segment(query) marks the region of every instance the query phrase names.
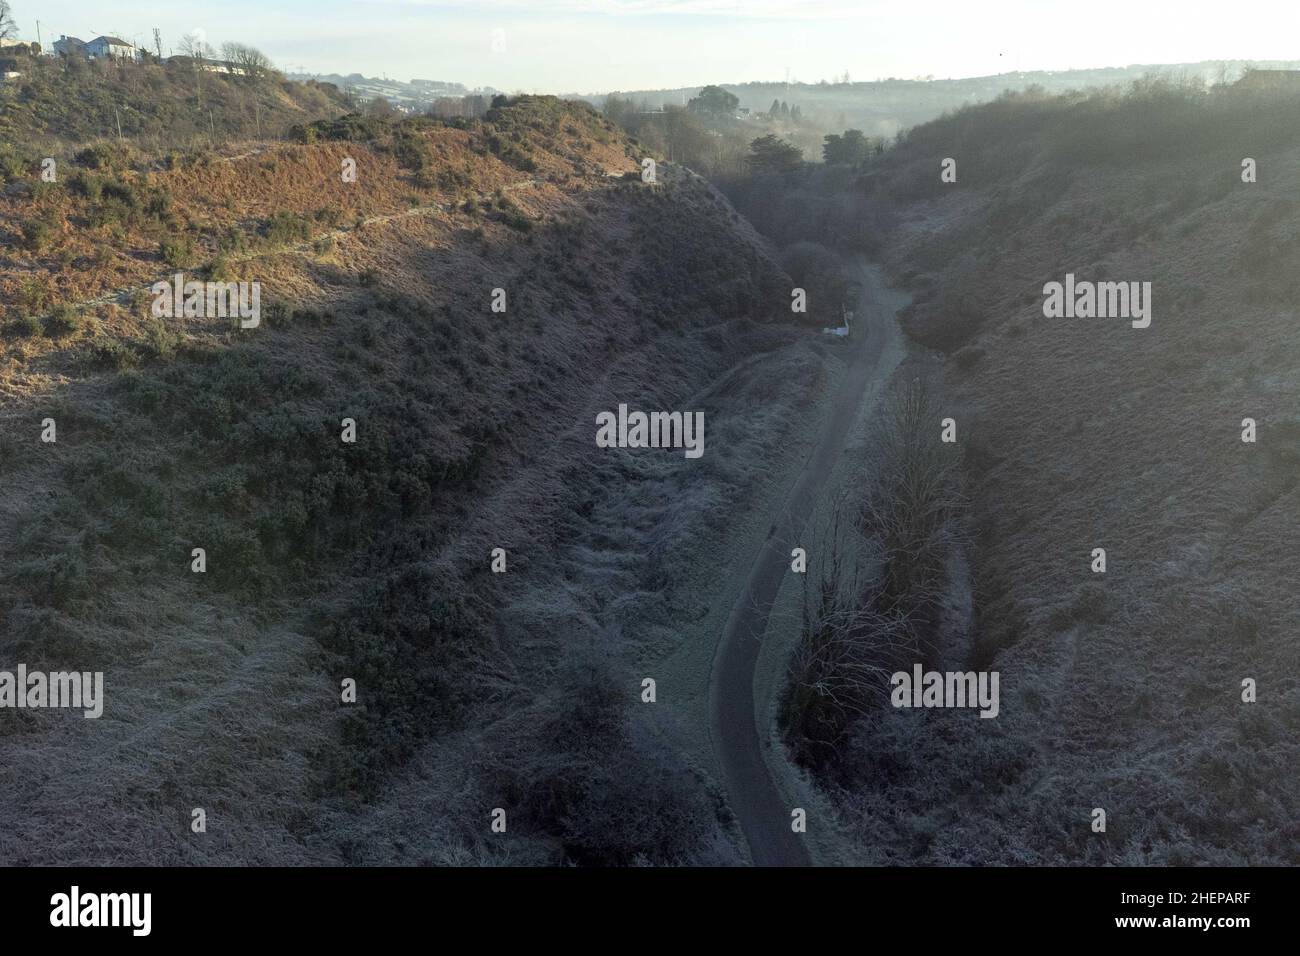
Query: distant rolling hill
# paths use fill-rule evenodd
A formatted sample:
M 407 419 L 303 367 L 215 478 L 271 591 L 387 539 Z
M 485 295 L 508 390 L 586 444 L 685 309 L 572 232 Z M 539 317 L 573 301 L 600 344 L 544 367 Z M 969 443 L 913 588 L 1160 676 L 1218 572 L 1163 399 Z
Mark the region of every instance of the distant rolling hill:
M 1043 72 L 1018 72 L 958 79 L 890 79 L 848 83 L 801 83 L 759 82 L 717 84 L 739 97 L 741 109 L 767 112 L 775 99 L 800 107 L 807 123 L 829 129 L 857 128 L 870 135 L 888 137 L 963 106 L 989 102 L 1007 90 L 1021 90 L 1036 86 L 1050 92 L 1128 84 L 1152 72 L 1199 76 L 1213 83 L 1221 78 L 1236 79 L 1248 66 L 1263 69 L 1300 69 L 1300 61 L 1252 61 L 1230 60 L 1177 64 L 1140 64 L 1123 67 Z M 668 89 L 609 91 L 636 100 L 644 100 L 655 107 L 665 103 L 683 105 L 700 90 L 697 86 Z M 606 94 L 581 96 L 598 105 Z

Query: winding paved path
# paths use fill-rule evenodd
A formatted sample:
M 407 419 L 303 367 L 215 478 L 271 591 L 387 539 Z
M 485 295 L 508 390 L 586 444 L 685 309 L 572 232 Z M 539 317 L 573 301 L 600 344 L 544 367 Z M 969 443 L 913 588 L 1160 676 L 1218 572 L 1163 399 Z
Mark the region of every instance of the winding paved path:
M 768 768 L 768 761 L 785 760 L 783 753 L 774 753 L 767 733 L 760 729 L 767 702 L 756 711 L 754 695 L 755 668 L 770 612 L 791 559 L 790 553 L 811 516 L 821 488 L 847 444 L 869 384 L 890 375 L 904 353 L 895 313 L 907 299 L 885 286 L 880 269 L 860 261 L 858 268 L 861 296 L 856 313 L 868 321 L 865 336 L 860 327 L 847 343 L 855 352 L 825 416 L 817 444 L 791 488 L 727 620 L 713 659 L 709 691 L 710 733 L 730 805 L 742 828 L 754 866 L 805 866 L 813 863 L 801 835 L 791 831 L 792 807 Z

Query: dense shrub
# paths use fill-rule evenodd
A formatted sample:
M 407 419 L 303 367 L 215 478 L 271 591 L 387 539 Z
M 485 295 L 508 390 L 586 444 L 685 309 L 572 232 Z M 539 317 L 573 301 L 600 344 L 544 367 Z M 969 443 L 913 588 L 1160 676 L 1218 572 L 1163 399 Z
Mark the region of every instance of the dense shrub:
M 0 143 L 0 184 L 15 181 L 25 177 L 32 165 L 29 159 L 20 154 L 15 147 L 8 143 Z
M 262 229 L 265 242 L 273 246 L 292 245 L 311 239 L 312 227 L 310 220 L 300 214 L 284 211 L 273 213 Z
M 98 143 L 78 151 L 74 156 L 74 162 L 87 169 L 98 170 L 105 170 L 110 169 L 123 158 L 121 151 L 116 149 L 107 143 Z
M 78 170 L 68 182 L 68 187 L 71 193 L 95 202 L 100 200 L 103 190 L 103 180 L 92 172 Z
M 5 335 L 14 338 L 30 338 L 41 334 L 42 324 L 39 318 L 31 315 L 19 317 L 8 322 L 5 327 Z
M 535 162 L 525 147 L 520 143 L 493 134 L 488 137 L 489 150 L 503 162 L 521 171 L 531 173 L 536 171 L 537 167 Z
M 195 254 L 192 240 L 187 236 L 166 237 L 159 242 L 159 254 L 165 264 L 174 268 L 182 268 L 188 265 L 193 259 Z
M 40 252 L 47 248 L 53 239 L 54 230 L 50 222 L 40 219 L 29 219 L 22 222 L 20 226 L 24 246 L 34 252 Z
M 44 318 L 42 326 L 45 336 L 52 338 L 60 338 L 68 335 L 80 329 L 82 325 L 82 318 L 79 312 L 73 307 L 69 305 L 64 305 L 57 308 L 49 315 Z

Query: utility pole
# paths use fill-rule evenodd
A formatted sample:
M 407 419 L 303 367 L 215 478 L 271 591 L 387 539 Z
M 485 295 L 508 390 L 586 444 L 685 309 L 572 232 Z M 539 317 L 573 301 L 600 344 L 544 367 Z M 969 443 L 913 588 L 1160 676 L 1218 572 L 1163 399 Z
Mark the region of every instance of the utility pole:
M 123 139 L 120 121 L 120 115 L 117 107 L 115 104 L 114 109 L 119 141 Z

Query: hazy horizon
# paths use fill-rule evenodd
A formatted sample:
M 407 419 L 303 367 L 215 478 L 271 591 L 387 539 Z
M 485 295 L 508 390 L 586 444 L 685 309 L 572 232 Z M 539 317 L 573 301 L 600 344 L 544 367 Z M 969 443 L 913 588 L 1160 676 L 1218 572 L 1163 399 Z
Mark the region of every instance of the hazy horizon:
M 148 3 L 129 9 L 96 0 L 54 0 L 38 5 L 20 0 L 13 5 L 20 38 L 41 38 L 47 46 L 60 35 L 114 34 L 152 49 L 152 29 L 159 28 L 164 55 L 177 48 L 182 36 L 199 29 L 215 47 L 232 40 L 260 47 L 284 71 L 448 80 L 476 87 L 558 94 L 701 86 L 710 83 L 836 80 L 847 74 L 856 82 L 888 77 L 949 79 L 1034 71 L 1058 71 L 1214 60 L 1286 60 L 1300 55 L 1290 38 L 1300 26 L 1300 8 L 1274 0 L 1250 7 L 1250 15 L 1213 15 L 1205 4 L 1139 4 L 1105 0 L 1084 7 L 1059 0 L 1017 0 L 998 15 L 952 0 L 905 6 L 881 2 L 738 0 L 538 0 L 528 5 L 511 0 L 285 0 L 273 10 L 247 0 L 233 0 L 215 17 L 210 7 L 196 2 Z
M 373 946 L 377 930 L 501 924 L 599 942 L 672 930 L 683 907 L 704 913 L 725 881 L 759 903 L 730 923 L 790 926 L 808 943 L 834 924 L 930 944 L 986 936 L 1207 933 L 1285 925 L 1281 871 L 1300 859 L 1300 48 L 1300 8 L 1074 0 L 895 0 L 283 0 L 254 4 L 0 0 L 0 635 L 0 874 L 9 932 L 238 939 L 272 933 Z M 827 870 L 796 898 L 778 867 Z M 524 870 L 565 869 L 552 900 Z

